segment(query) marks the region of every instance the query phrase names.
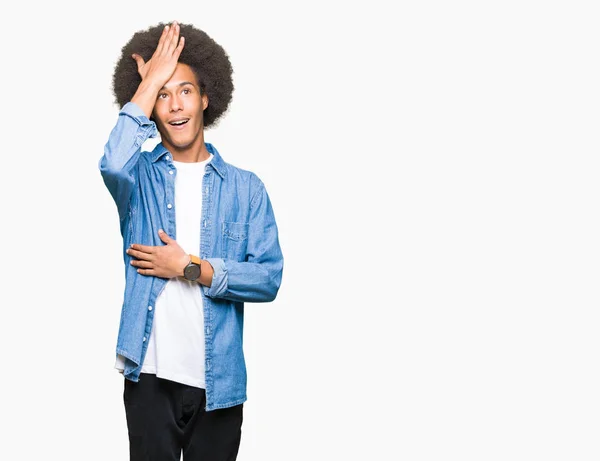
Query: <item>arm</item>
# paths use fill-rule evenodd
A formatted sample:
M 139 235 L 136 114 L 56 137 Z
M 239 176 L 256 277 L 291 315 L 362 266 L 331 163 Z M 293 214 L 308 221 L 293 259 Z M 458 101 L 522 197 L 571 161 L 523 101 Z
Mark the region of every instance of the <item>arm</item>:
M 209 285 L 203 283 L 202 276 L 200 281 L 205 294 L 209 297 L 244 302 L 269 302 L 275 299 L 281 283 L 283 267 L 283 258 L 278 239 L 278 232 L 272 207 L 264 185 L 259 181 L 259 187 L 251 202 L 251 207 L 247 247 L 246 260 L 242 262 L 217 258 L 210 258 L 206 260 L 214 271 Z M 204 272 L 204 260 L 202 266 Z
M 146 63 L 141 56 L 135 54 L 131 57 L 136 60 L 139 73 L 142 80 L 130 102 L 124 105 L 119 114 L 119 118 L 104 149 L 104 153 L 99 162 L 99 168 L 105 183 L 117 205 L 120 218 L 124 218 L 132 191 L 135 184 L 135 167 L 139 158 L 143 142 L 149 138 L 157 135 L 156 125 L 149 120 L 159 91 L 171 77 L 176 68 L 178 59 L 183 47 L 184 41 L 183 37 L 179 40 L 179 25 L 175 23 L 170 27 L 166 26 L 160 38 L 156 49 L 150 60 Z
M 218 258 L 209 258 L 201 261 L 201 274 L 197 280 L 206 296 L 213 298 L 244 302 L 268 302 L 274 300 L 280 287 L 283 267 L 283 258 L 279 244 L 277 228 L 270 200 L 263 184 L 259 181 L 258 189 L 251 201 L 251 206 L 246 257 L 244 262 Z M 174 239 L 159 230 L 159 235 L 165 246 L 148 246 L 134 243 L 126 252 L 134 258 L 131 262 L 141 275 L 166 278 L 183 277 L 183 270 L 190 258 Z
M 190 260 L 190 256 L 181 248 L 177 241 L 169 236 L 160 228 L 158 232 L 159 237 L 165 245 L 161 246 L 150 246 L 139 244 L 132 244 L 125 252 L 132 257 L 130 264 L 138 268 L 136 271 L 142 275 L 159 277 L 167 279 L 184 276 L 184 269 Z M 196 282 L 210 286 L 212 280 L 213 272 L 212 266 L 205 260 L 200 260 L 201 272 Z
M 148 118 L 150 118 L 159 92 L 163 86 L 167 83 L 175 71 L 178 59 L 184 46 L 184 37 L 179 37 L 180 27 L 176 21 L 171 26 L 167 25 L 163 30 L 156 49 L 148 63 L 140 55 L 133 53 L 132 58 L 136 61 L 139 73 L 142 80 L 136 92 L 132 98 L 132 102 L 136 103 L 143 111 Z
M 139 158 L 142 144 L 149 138 L 156 136 L 157 132 L 155 124 L 148 119 L 136 104 L 131 102 L 124 105 L 119 114 L 116 126 L 114 127 L 104 148 L 104 153 L 99 162 L 99 168 L 103 179 L 117 206 L 120 218 L 124 219 L 127 207 L 135 182 L 135 166 Z

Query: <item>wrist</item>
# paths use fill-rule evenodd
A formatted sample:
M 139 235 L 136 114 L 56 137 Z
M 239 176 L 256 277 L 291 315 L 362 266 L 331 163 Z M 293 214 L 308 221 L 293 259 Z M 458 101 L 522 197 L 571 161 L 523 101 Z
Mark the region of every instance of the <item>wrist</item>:
M 140 84 L 136 92 L 130 101 L 137 104 L 144 112 L 147 117 L 151 118 L 153 109 L 159 92 L 162 87 L 155 80 L 145 79 Z
M 186 280 L 191 281 L 196 281 L 200 278 L 201 274 L 202 266 L 202 262 L 199 257 L 194 255 L 190 254 L 186 256 L 189 258 L 183 270 L 183 276 Z
M 189 263 L 190 262 L 190 258 L 188 254 L 181 256 L 181 260 L 177 265 L 178 269 L 177 272 L 177 276 L 182 277 L 184 277 L 184 272 L 186 267 Z
M 201 285 L 204 285 L 208 287 L 212 287 L 212 281 L 214 274 L 214 269 L 209 261 L 205 260 L 202 260 L 202 268 L 201 275 L 198 281 Z
M 145 92 L 158 93 L 163 85 L 158 80 L 151 77 L 146 76 L 141 82 L 138 87 L 138 92 Z

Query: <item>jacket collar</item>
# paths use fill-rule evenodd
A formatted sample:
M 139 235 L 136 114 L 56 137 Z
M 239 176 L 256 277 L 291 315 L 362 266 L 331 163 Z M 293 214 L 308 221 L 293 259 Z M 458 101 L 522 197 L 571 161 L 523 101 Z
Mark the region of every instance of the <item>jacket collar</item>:
M 225 163 L 220 155 L 218 151 L 213 145 L 209 143 L 204 143 L 209 153 L 213 154 L 213 159 L 209 162 L 207 166 L 212 166 L 215 171 L 224 179 L 226 175 Z M 170 152 L 164 147 L 162 143 L 157 144 L 151 153 L 151 160 L 153 163 L 159 160 L 164 155 Z

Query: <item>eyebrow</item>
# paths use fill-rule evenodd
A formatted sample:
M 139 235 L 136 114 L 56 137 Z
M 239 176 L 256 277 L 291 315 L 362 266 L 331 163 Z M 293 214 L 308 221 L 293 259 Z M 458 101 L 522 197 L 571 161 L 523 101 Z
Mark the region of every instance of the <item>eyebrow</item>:
M 180 86 L 188 85 L 188 84 L 193 86 L 194 84 L 192 82 L 186 81 L 178 84 L 177 87 L 182 87 Z M 168 89 L 166 87 L 166 86 L 163 86 L 160 91 Z

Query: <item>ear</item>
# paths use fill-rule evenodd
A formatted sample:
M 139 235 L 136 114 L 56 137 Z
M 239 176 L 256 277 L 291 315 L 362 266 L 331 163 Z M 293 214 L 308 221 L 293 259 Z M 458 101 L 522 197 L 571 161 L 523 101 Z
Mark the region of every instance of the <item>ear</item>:
M 201 98 L 202 98 L 202 105 L 204 111 L 207 107 L 208 107 L 209 103 L 207 93 L 203 94 Z

